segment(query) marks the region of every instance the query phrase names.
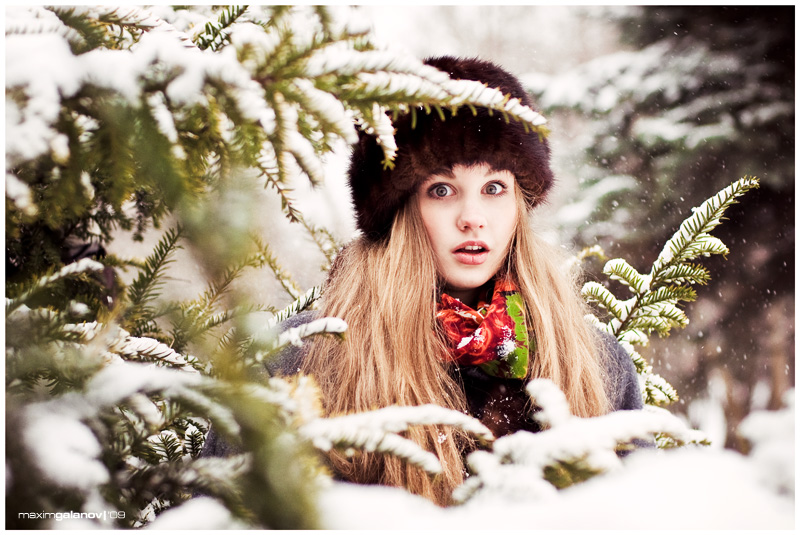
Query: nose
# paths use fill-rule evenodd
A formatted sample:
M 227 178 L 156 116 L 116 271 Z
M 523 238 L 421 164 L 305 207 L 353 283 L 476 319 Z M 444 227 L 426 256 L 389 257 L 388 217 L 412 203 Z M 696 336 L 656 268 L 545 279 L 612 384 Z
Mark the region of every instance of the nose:
M 485 213 L 478 200 L 466 199 L 461 206 L 457 221 L 458 228 L 463 231 L 480 229 L 485 227 L 487 222 Z

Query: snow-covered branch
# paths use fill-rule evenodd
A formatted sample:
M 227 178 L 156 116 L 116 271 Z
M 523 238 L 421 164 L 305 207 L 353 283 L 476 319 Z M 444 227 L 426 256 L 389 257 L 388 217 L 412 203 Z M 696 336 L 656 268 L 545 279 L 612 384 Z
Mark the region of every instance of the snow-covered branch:
M 550 380 L 538 379 L 529 383 L 527 389 L 538 409 L 534 415 L 547 429 L 537 433 L 522 431 L 496 439 L 491 452 L 479 451 L 470 454 L 468 461 L 473 475 L 454 494 L 454 500 L 462 503 L 479 495 L 526 496 L 545 496 L 552 492 L 542 484 L 548 482 L 558 487 L 566 486 L 591 476 L 619 469 L 623 464 L 617 453 L 619 447 L 637 440 L 654 443 L 654 435 L 665 434 L 682 443 L 703 442 L 703 434 L 689 428 L 680 420 L 665 410 L 653 407 L 638 411 L 619 411 L 593 418 L 580 418 L 571 415 L 564 394 Z
M 494 438 L 488 429 L 472 417 L 434 405 L 425 405 L 414 407 L 406 407 L 392 406 L 368 412 L 336 417 L 316 419 L 301 427 L 300 433 L 322 451 L 329 451 L 334 448 L 348 450 L 358 449 L 366 451 L 392 454 L 422 468 L 430 473 L 435 474 L 441 472 L 441 466 L 434 455 L 424 450 L 414 442 L 397 435 L 412 426 L 421 425 L 445 425 L 457 427 L 485 441 L 490 441 Z

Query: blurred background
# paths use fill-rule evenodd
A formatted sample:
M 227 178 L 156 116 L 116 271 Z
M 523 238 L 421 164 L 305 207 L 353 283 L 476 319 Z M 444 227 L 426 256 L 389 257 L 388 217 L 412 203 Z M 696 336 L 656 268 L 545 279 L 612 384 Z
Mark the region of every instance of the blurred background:
M 707 433 L 716 447 L 747 448 L 734 431 L 743 417 L 752 410 L 781 407 L 783 394 L 794 386 L 794 294 L 795 6 L 729 7 L 383 6 L 360 6 L 358 12 L 374 29 L 374 43 L 405 50 L 418 57 L 446 54 L 481 57 L 497 62 L 520 77 L 549 121 L 557 186 L 549 204 L 538 211 L 536 225 L 545 236 L 577 253 L 585 246 L 600 245 L 609 258 L 622 257 L 641 272 L 647 272 L 664 244 L 696 205 L 745 174 L 760 177 L 763 186 L 743 198 L 715 233 L 731 250 L 727 257 L 706 260 L 713 279 L 685 309 L 691 325 L 640 350 L 656 371 L 677 388 L 681 400 L 670 408 Z M 322 282 L 324 258 L 303 230 L 281 215 L 279 198 L 266 189 L 258 203 L 263 233 L 285 269 L 305 288 Z M 310 222 L 327 228 L 343 243 L 355 234 L 345 177 L 347 146 L 329 159 L 325 186 L 311 191 L 304 178 L 296 180 L 294 196 Z M 187 252 L 171 271 L 170 297 L 192 298 L 203 283 L 201 274 Z M 255 300 L 279 306 L 291 301 L 267 269 L 242 281 Z M 110 248 L 128 255 L 148 255 L 158 235 L 139 243 L 117 240 Z M 598 277 L 603 261 L 586 264 L 588 278 Z M 627 298 L 625 288 L 611 287 L 618 298 Z

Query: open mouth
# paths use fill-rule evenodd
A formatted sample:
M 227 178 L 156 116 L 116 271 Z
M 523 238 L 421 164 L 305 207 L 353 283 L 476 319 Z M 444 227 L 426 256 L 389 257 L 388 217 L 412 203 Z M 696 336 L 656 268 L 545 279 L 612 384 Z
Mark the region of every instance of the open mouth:
M 469 242 L 462 244 L 452 251 L 459 262 L 469 265 L 475 265 L 482 264 L 487 258 L 489 250 L 487 246 L 480 242 Z
M 478 245 L 469 245 L 460 248 L 455 251 L 458 253 L 475 254 L 479 254 L 487 251 L 487 249 L 482 246 Z

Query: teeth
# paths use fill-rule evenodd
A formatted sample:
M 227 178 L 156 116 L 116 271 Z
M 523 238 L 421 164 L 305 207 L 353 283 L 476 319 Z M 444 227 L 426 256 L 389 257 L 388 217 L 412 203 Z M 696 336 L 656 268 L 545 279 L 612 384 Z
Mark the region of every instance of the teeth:
M 466 245 L 465 250 L 470 251 L 478 251 L 483 249 L 483 247 L 479 246 L 467 246 Z

